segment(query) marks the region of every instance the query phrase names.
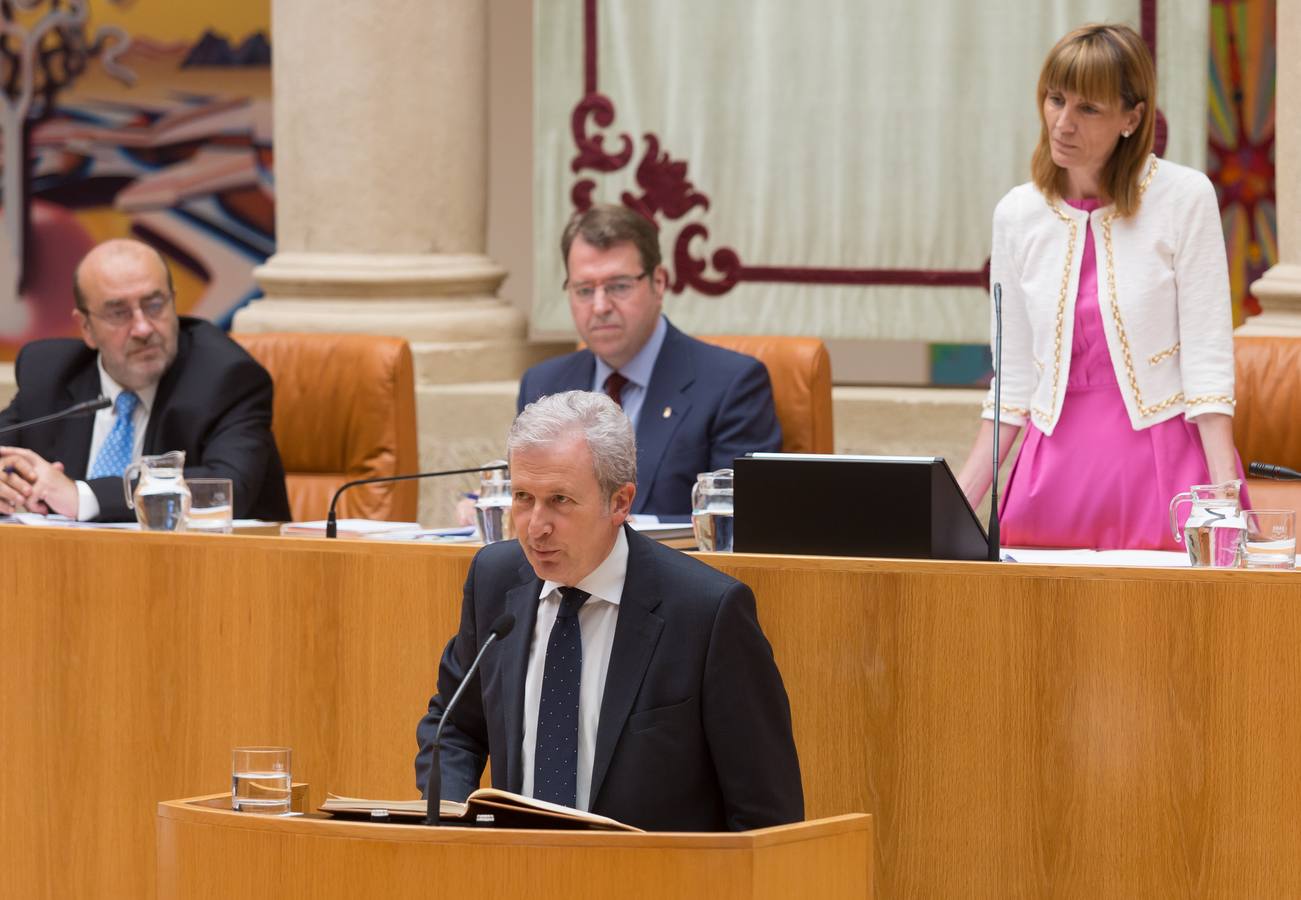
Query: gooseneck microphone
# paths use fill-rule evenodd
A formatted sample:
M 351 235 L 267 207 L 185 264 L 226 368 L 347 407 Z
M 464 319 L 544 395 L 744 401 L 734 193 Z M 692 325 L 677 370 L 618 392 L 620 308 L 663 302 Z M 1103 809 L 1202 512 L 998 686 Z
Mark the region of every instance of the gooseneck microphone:
M 489 633 L 452 697 L 445 707 L 431 746 L 431 768 L 426 787 L 427 795 L 427 810 L 424 825 L 436 827 L 439 823 L 441 784 L 440 755 L 443 730 L 459 700 L 476 673 L 481 660 L 488 647 L 495 641 L 505 638 L 512 630 L 516 621 L 515 616 L 509 612 L 504 612 L 493 622 Z
M 58 412 L 0 428 L 0 435 L 51 422 L 93 414 L 99 410 L 112 405 L 112 401 L 102 395 L 94 399 L 78 403 Z
M 995 318 L 994 365 L 994 420 L 992 462 L 991 503 L 987 530 L 988 540 L 988 561 L 1000 562 L 1000 539 L 998 509 L 998 489 L 1001 418 L 1001 283 L 995 283 L 993 287 L 993 295 Z
M 1278 480 L 1301 480 L 1301 472 L 1292 469 L 1284 466 L 1253 461 L 1249 464 L 1248 471 L 1250 475 Z
M 344 482 L 336 491 L 332 497 L 328 511 L 326 525 L 326 538 L 337 538 L 337 529 L 336 506 L 340 496 L 345 490 L 358 485 L 420 479 L 509 469 L 508 465 L 503 463 L 478 466 L 471 468 L 400 475 L 375 477 Z

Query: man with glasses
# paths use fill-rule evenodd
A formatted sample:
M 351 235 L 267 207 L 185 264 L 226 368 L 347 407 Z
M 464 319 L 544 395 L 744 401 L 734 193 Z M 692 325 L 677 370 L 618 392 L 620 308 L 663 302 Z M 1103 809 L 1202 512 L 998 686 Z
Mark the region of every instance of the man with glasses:
M 759 360 L 696 340 L 675 328 L 661 313 L 668 276 L 662 264 L 656 227 L 637 213 L 618 205 L 597 205 L 571 219 L 562 236 L 561 249 L 566 265 L 566 285 L 572 317 L 586 349 L 537 364 L 523 375 L 517 403 L 518 410 L 542 396 L 570 390 L 602 391 L 619 403 L 635 427 L 638 450 L 638 493 L 631 513 L 677 518 L 690 515 L 690 492 L 698 473 L 731 466 L 734 458 L 748 452 L 780 450 L 781 439 L 768 372 Z
M 92 417 L 73 418 L 26 428 L 0 438 L 0 515 L 23 509 L 84 520 L 125 521 L 134 517 L 126 507 L 121 476 L 127 464 L 143 455 L 176 450 L 186 451 L 186 477 L 227 477 L 234 482 L 235 517 L 286 520 L 290 517 L 282 464 L 271 432 L 272 384 L 266 371 L 222 331 L 206 321 L 177 315 L 171 274 L 158 252 L 137 240 L 114 239 L 94 247 L 73 273 L 74 317 L 81 330 L 81 340 L 60 338 L 36 341 L 22 348 L 15 366 L 19 392 L 0 416 L 0 427 L 55 413 L 76 403 L 104 395 L 113 404 Z

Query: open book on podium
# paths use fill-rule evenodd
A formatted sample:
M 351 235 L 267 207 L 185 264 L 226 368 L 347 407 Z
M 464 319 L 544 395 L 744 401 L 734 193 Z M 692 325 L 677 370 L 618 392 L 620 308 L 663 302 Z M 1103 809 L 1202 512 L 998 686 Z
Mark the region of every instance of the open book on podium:
M 481 788 L 470 794 L 465 802 L 441 800 L 439 821 L 457 825 L 514 828 L 643 832 L 642 830 L 607 817 L 493 788 Z M 428 806 L 424 799 L 407 801 L 349 798 L 330 794 L 320 808 L 324 812 L 341 817 L 373 820 L 386 814 L 389 820 L 424 821 Z

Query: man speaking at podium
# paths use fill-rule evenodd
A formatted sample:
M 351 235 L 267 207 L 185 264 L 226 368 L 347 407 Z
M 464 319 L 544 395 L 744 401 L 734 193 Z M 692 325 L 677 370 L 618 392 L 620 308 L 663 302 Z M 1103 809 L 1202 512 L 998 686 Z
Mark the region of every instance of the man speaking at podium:
M 444 727 L 441 745 L 441 798 L 463 800 L 477 787 L 489 757 L 494 787 L 585 810 L 649 830 L 696 831 L 744 830 L 802 820 L 802 790 L 787 697 L 748 587 L 692 558 L 640 535 L 624 524 L 636 495 L 636 446 L 629 420 L 606 395 L 574 391 L 541 398 L 524 409 L 511 428 L 507 447 L 512 479 L 514 524 L 520 540 L 488 545 L 475 556 L 465 585 L 460 630 L 442 653 L 436 694 L 418 728 L 417 784 L 424 790 L 429 778 L 431 744 L 447 703 L 492 627 L 504 612 L 515 615 L 515 627 L 485 653 L 478 673 Z

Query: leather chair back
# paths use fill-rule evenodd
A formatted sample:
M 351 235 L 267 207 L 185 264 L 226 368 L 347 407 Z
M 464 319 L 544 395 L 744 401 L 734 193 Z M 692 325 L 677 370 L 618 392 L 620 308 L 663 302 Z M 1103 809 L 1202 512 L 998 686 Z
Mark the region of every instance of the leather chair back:
M 252 333 L 231 335 L 270 372 L 275 388 L 272 429 L 284 463 L 291 512 L 296 521 L 324 520 L 333 492 L 347 480 L 419 471 L 413 361 L 409 344 L 401 338 L 354 334 Z M 418 481 L 356 486 L 341 496 L 337 510 L 339 517 L 412 521 L 417 520 Z
M 833 453 L 834 443 L 831 367 L 827 349 L 819 338 L 757 335 L 699 335 L 699 340 L 758 358 L 768 370 L 772 384 L 776 411 L 783 433 L 782 451 L 805 453 Z
M 1234 440 L 1245 467 L 1251 461 L 1274 463 L 1301 470 L 1301 337 L 1235 337 L 1235 391 Z M 1247 486 L 1251 505 L 1256 508 L 1295 509 L 1301 518 L 1301 482 L 1284 482 L 1249 477 Z

